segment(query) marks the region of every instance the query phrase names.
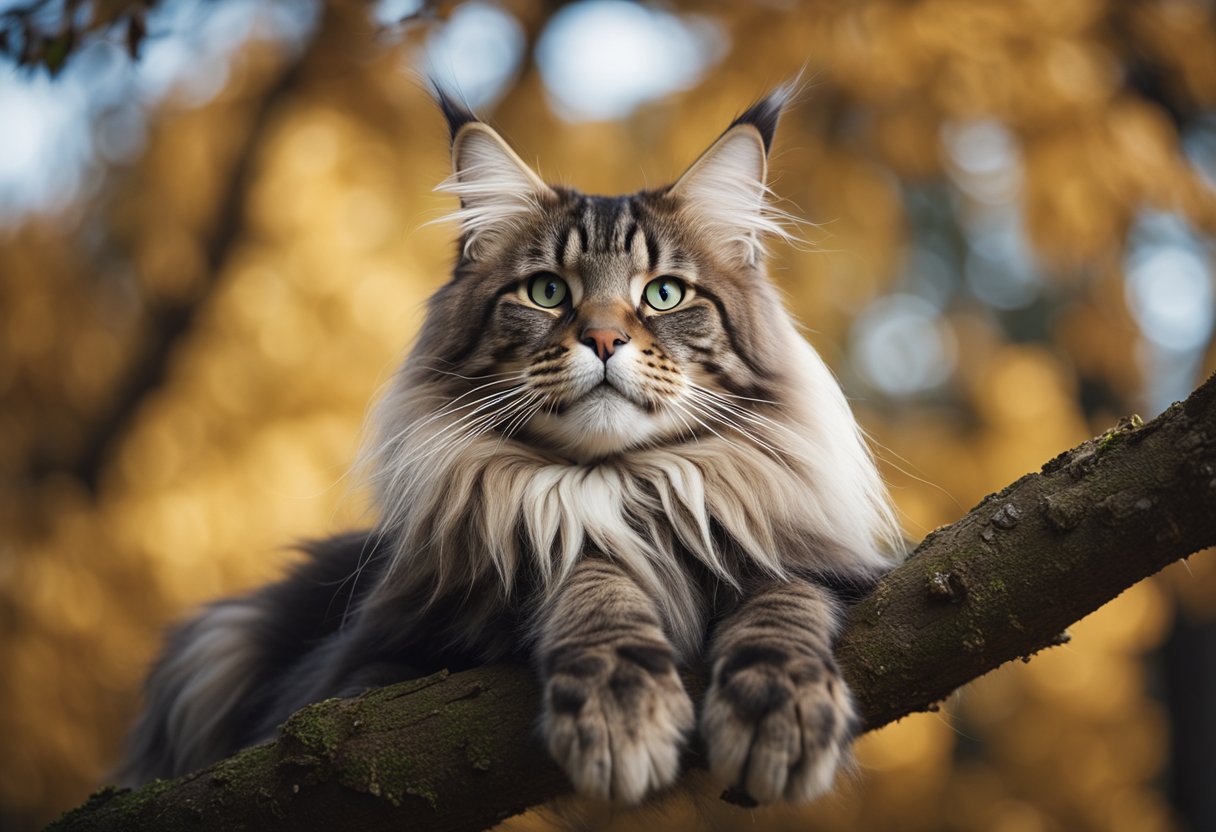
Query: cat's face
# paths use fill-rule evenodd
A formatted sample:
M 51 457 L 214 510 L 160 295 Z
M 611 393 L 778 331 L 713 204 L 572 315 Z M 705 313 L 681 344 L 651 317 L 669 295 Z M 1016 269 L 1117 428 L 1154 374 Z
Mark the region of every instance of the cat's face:
M 583 462 L 634 448 L 746 428 L 756 406 L 777 397 L 780 357 L 773 331 L 785 323 L 784 312 L 760 270 L 758 236 L 777 229 L 764 204 L 765 154 L 781 102 L 764 101 L 728 130 L 673 187 L 621 197 L 594 197 L 544 184 L 492 130 L 446 102 L 453 128 L 454 175 L 447 188 L 461 196 L 462 249 L 453 279 L 435 296 L 416 358 L 429 372 L 428 381 L 446 390 L 459 430 L 494 431 Z

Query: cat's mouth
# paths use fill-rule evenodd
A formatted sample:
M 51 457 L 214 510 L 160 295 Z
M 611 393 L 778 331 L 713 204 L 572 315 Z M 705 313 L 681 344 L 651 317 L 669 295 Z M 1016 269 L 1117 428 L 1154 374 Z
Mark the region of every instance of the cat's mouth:
M 593 401 L 598 398 L 608 397 L 621 400 L 642 409 L 650 409 L 644 401 L 639 401 L 627 390 L 616 384 L 605 374 L 603 379 L 578 398 L 578 401 Z
M 610 398 L 623 400 L 632 404 L 636 404 L 629 395 L 606 378 L 578 397 L 571 403 L 593 402 L 599 399 Z
M 646 408 L 646 402 L 638 399 L 638 391 L 627 374 L 620 372 L 610 372 L 607 367 L 593 369 L 584 368 L 572 376 L 560 404 L 556 409 L 560 413 L 582 404 L 610 400 L 627 402 L 640 408 Z
M 625 373 L 586 372 L 575 389 L 569 389 L 561 405 L 542 409 L 529 420 L 528 430 L 534 439 L 541 439 L 545 445 L 582 462 L 603 458 L 654 440 L 673 431 L 672 417 L 646 399 L 642 388 Z

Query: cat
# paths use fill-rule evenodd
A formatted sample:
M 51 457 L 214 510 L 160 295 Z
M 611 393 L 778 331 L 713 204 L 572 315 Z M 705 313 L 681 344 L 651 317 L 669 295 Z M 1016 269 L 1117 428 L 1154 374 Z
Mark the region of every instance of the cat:
M 525 655 L 543 682 L 539 735 L 580 794 L 633 805 L 677 780 L 682 751 L 699 726 L 679 669 L 707 663 L 710 680 L 698 720 L 711 773 L 761 803 L 809 801 L 829 789 L 857 729 L 856 706 L 831 654 L 846 600 L 863 592 L 899 558 L 900 532 L 884 484 L 844 396 L 823 361 L 798 332 L 765 273 L 765 242 L 789 236 L 782 215 L 770 205 L 766 174 L 773 134 L 792 92 L 787 85 L 753 104 L 670 186 L 619 197 L 590 196 L 543 181 L 496 132 L 451 95 L 435 91 L 450 132 L 453 175 L 439 188 L 458 197 L 459 243 L 452 278 L 432 297 L 418 342 L 379 404 L 364 455 L 380 517 L 376 528 L 316 542 L 286 578 L 248 596 L 216 602 L 173 634 L 145 685 L 146 707 L 134 730 L 123 779 L 131 784 L 188 772 L 273 735 L 277 725 L 304 704 L 435 671 Z

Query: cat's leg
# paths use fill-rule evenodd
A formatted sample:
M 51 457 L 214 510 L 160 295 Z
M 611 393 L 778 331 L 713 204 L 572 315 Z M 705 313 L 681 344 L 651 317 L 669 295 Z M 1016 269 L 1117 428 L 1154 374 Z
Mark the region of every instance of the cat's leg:
M 678 777 L 681 750 L 694 725 L 694 708 L 677 672 L 674 651 L 663 631 L 655 604 L 622 569 L 603 559 L 587 559 L 580 563 L 542 618 L 537 657 L 544 687 L 542 729 L 547 747 L 581 794 L 633 805 Z
M 797 579 L 769 584 L 749 598 L 719 626 L 711 646 L 712 677 L 701 720 L 701 732 L 706 743 L 711 771 L 725 784 L 741 786 L 757 802 L 810 801 L 829 789 L 857 725 L 851 694 L 840 675 L 830 649 L 842 615 L 838 602 L 823 588 Z

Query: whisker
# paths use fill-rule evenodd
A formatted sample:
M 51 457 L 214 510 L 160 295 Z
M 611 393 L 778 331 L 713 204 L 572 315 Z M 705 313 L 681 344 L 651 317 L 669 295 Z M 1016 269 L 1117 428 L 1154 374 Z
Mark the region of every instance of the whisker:
M 460 416 L 453 422 L 441 429 L 439 435 L 443 434 L 453 427 L 487 409 L 491 408 L 524 390 L 523 386 L 517 386 L 506 390 L 496 391 L 473 401 L 457 407 L 448 407 L 436 413 L 390 440 L 390 444 L 399 444 L 410 438 L 413 434 L 437 420 L 453 414 L 469 407 L 474 407 L 474 409 Z
M 716 402 L 708 398 L 700 398 L 692 397 L 689 401 L 697 405 L 702 415 L 732 429 L 764 450 L 776 461 L 788 470 L 793 471 L 784 458 L 791 452 L 780 450 L 745 428 L 736 421 L 731 419 L 729 411 L 723 412 L 720 408 L 721 403 Z
M 390 508 L 395 512 L 402 511 L 408 490 L 399 487 L 402 478 L 410 476 L 416 463 L 423 461 L 444 448 L 443 440 L 451 438 L 463 448 L 473 437 L 472 432 L 501 413 L 497 408 L 512 407 L 511 399 L 522 394 L 526 388 L 517 387 L 510 390 L 499 393 L 473 411 L 444 426 L 411 449 L 407 456 L 393 461 L 389 478 L 390 486 L 401 493 L 401 498 Z M 488 413 L 480 412 L 489 409 Z
M 873 448 L 875 457 L 911 479 L 939 492 L 952 502 L 956 508 L 961 511 L 965 508 L 959 500 L 950 492 L 946 488 L 923 477 L 913 471 L 898 464 L 891 457 L 905 463 L 911 468 L 916 468 L 915 464 L 875 438 L 872 433 L 859 426 L 863 435 Z
M 355 596 L 359 578 L 371 560 L 383 539 L 383 531 L 377 534 L 375 542 L 369 547 L 369 541 L 365 540 L 357 559 L 355 569 L 338 584 L 330 603 L 335 599 L 349 581 L 351 584 L 350 593 L 346 602 L 339 625 L 339 631 L 344 630 L 346 625 Z M 328 617 L 328 607 L 326 613 Z
M 674 400 L 671 404 L 687 416 L 695 421 L 708 431 L 729 444 L 733 444 L 730 439 L 721 435 L 709 425 L 702 421 L 692 410 L 688 408 L 682 403 Z
M 688 438 L 692 439 L 699 444 L 700 439 L 699 435 L 688 420 L 682 413 L 673 411 L 672 415 L 679 421 L 683 429 L 688 434 Z M 653 446 L 657 444 L 657 439 L 650 444 Z
M 486 423 L 484 427 L 478 431 L 477 435 L 482 435 L 496 429 L 500 432 L 498 447 L 505 437 L 505 430 L 513 424 L 520 414 L 526 413 L 535 400 L 535 393 L 513 403 L 495 416 L 495 418 Z
M 760 414 L 756 414 L 731 403 L 716 398 L 711 394 L 707 394 L 703 391 L 691 391 L 695 397 L 725 412 L 745 420 L 758 427 L 769 427 L 781 430 L 796 438 L 797 434 L 786 426 L 779 423 Z
M 728 394 L 713 390 L 690 382 L 690 388 L 696 393 L 713 398 L 714 400 L 757 419 L 763 420 L 770 425 L 788 430 L 786 426 L 760 413 L 753 412 L 730 400 L 731 399 L 776 405 L 780 407 L 780 403 L 767 400 L 756 399 Z
M 511 438 L 515 431 L 523 428 L 527 423 L 539 410 L 543 406 L 543 402 L 538 398 L 532 400 L 521 412 L 514 422 L 506 427 L 503 431 L 503 439 Z
M 521 375 L 515 378 L 496 380 L 476 387 L 457 397 L 444 405 L 421 422 L 409 424 L 382 444 L 394 444 L 407 438 L 418 430 L 435 421 L 465 408 L 474 406 L 490 399 L 502 391 L 496 391 L 463 404 L 457 404 L 464 398 L 488 387 L 509 383 L 513 381 L 521 381 L 525 378 Z
M 698 386 L 691 390 L 693 394 L 703 400 L 711 402 L 715 407 L 722 409 L 759 427 L 767 427 L 776 429 L 797 440 L 802 438 L 788 426 L 763 415 L 751 411 L 727 401 L 721 399 L 717 393 Z M 782 449 L 787 453 L 799 454 L 791 449 Z
M 433 366 L 425 365 L 420 365 L 420 369 L 446 376 L 458 378 L 465 380 L 478 380 L 490 378 L 500 378 L 505 376 L 518 375 L 522 374 L 518 371 L 507 371 L 496 373 L 490 373 L 475 375 L 466 375 L 450 371 L 443 370 Z
M 765 404 L 780 406 L 782 403 L 778 401 L 758 398 L 750 397 L 718 391 L 713 391 L 693 382 L 689 381 L 689 386 L 707 393 L 728 398 Z

